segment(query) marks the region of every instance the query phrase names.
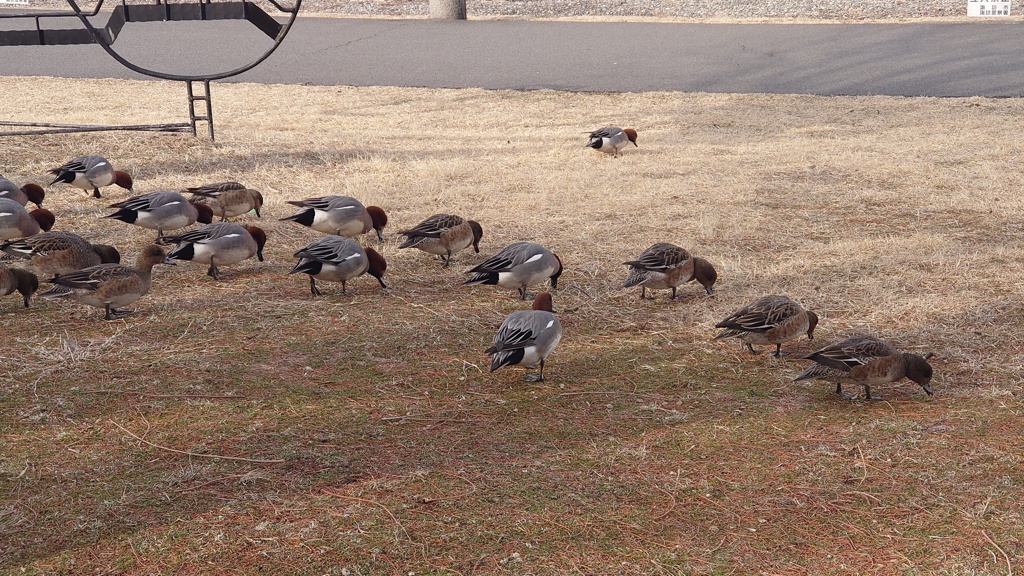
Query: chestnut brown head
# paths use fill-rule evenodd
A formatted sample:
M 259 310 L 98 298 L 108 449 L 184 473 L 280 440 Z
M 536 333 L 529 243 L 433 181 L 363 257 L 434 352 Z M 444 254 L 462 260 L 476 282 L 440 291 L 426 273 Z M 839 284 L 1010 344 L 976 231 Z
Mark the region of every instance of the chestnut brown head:
M 33 183 L 29 183 L 21 188 L 22 192 L 25 194 L 29 201 L 33 203 L 40 208 L 45 196 L 45 191 L 40 185 Z
M 382 279 L 387 267 L 386 259 L 372 248 L 365 248 L 368 264 L 368 268 L 367 272 L 378 280 L 382 288 L 387 288 L 387 286 Z
M 534 310 L 553 312 L 553 302 L 551 294 L 547 292 L 541 292 L 536 297 L 531 308 Z
M 481 225 L 477 222 L 473 220 L 469 220 L 468 223 L 473 233 L 473 242 L 472 244 L 475 252 L 478 253 L 480 252 L 479 247 L 479 241 L 482 239 L 483 233 Z
M 267 236 L 264 230 L 255 226 L 248 226 L 246 229 L 256 242 L 257 246 L 257 250 L 256 254 L 258 259 L 260 262 L 264 261 L 263 250 L 266 242 Z
M 382 208 L 375 206 L 370 206 L 365 208 L 371 219 L 373 228 L 377 233 L 379 240 L 383 240 L 382 232 L 387 223 L 388 219 L 386 214 Z
M 559 278 L 563 271 L 563 266 L 561 261 L 557 254 L 551 253 L 558 263 L 558 267 L 555 273 L 550 276 L 551 289 L 557 289 L 557 283 Z
M 626 134 L 629 141 L 634 144 L 635 147 L 639 147 L 636 142 L 637 138 L 637 133 L 635 129 L 627 128 L 622 131 Z
M 31 217 L 35 220 L 43 231 L 50 231 L 55 223 L 55 217 L 53 213 L 46 209 L 38 208 L 29 213 Z
M 115 177 L 114 184 L 127 190 L 133 193 L 133 179 L 131 175 L 125 172 L 121 171 L 115 171 Z
M 198 210 L 197 222 L 204 224 L 208 224 L 212 223 L 214 216 L 212 208 L 204 203 L 192 202 L 192 205 Z

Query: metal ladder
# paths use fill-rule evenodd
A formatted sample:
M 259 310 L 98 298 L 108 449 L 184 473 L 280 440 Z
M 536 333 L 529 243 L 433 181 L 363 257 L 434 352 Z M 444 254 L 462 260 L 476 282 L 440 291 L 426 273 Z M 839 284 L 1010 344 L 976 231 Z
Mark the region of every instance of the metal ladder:
M 185 80 L 187 89 L 189 106 L 190 122 L 192 134 L 197 136 L 197 122 L 206 122 L 207 124 L 209 137 L 211 141 L 215 140 L 211 97 L 210 80 L 201 80 L 205 92 L 201 95 L 195 95 L 193 85 L 197 80 Z M 204 101 L 206 106 L 206 111 L 205 115 L 197 116 L 195 106 L 196 101 Z

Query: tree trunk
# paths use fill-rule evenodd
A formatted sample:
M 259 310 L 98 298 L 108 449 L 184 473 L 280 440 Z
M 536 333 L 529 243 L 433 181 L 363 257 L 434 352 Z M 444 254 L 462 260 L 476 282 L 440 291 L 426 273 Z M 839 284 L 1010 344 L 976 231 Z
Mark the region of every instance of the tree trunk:
M 433 19 L 460 20 L 465 20 L 467 17 L 466 0 L 429 0 L 429 17 Z

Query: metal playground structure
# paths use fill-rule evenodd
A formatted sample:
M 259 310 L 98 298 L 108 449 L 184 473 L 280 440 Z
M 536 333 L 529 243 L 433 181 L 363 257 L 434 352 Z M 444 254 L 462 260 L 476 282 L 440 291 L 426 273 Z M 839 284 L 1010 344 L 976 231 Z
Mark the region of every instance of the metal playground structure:
M 188 96 L 189 123 L 109 126 L 0 121 L 0 125 L 32 129 L 0 132 L 0 136 L 116 130 L 132 130 L 182 132 L 190 131 L 197 135 L 197 122 L 206 122 L 210 139 L 214 140 L 214 129 L 210 81 L 231 77 L 250 70 L 265 60 L 280 46 L 295 20 L 302 0 L 295 0 L 292 6 L 281 5 L 277 0 L 267 0 L 285 20 L 280 22 L 251 0 L 230 0 L 214 2 L 209 0 L 175 3 L 159 0 L 146 4 L 130 4 L 125 0 L 121 0 L 109 14 L 106 24 L 99 28 L 89 19 L 99 17 L 105 0 L 98 0 L 92 11 L 84 11 L 75 0 L 67 0 L 71 11 L 54 11 L 32 10 L 17 12 L 0 12 L 0 20 L 18 19 L 35 21 L 33 28 L 14 30 L 0 30 L 0 55 L 4 46 L 48 46 L 96 43 L 120 64 L 137 73 L 161 79 L 185 82 Z M 274 41 L 264 52 L 253 54 L 247 64 L 228 70 L 198 74 L 177 74 L 148 68 L 133 62 L 117 51 L 114 45 L 121 30 L 129 23 L 154 22 L 211 21 L 218 20 L 246 20 Z M 81 28 L 46 28 L 43 23 L 61 22 L 76 18 L 81 24 Z M 205 110 L 197 114 L 196 102 L 205 102 Z M 202 82 L 202 94 L 193 89 L 196 82 Z

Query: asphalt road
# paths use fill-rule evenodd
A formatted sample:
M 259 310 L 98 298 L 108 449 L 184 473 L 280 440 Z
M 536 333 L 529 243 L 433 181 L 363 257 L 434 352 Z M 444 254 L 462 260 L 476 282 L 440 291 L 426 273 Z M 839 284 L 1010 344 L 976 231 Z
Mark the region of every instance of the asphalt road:
M 513 89 L 548 89 L 582 91 L 698 91 L 728 93 L 793 93 L 827 95 L 970 96 L 1019 97 L 1024 93 L 1024 22 L 986 20 L 952 23 L 857 24 L 710 24 L 562 22 L 514 20 L 461 21 L 401 20 L 337 18 L 299 18 L 283 45 L 265 63 L 233 80 L 264 83 Z M 266 50 L 271 41 L 246 22 L 184 23 L 129 23 L 113 46 L 132 61 L 170 72 L 210 72 L 234 68 Z M 45 47 L 0 47 L 0 75 L 137 78 L 94 45 Z M 0 30 L 12 27 L 12 20 L 0 20 Z M 78 25 L 70 19 L 62 27 Z

